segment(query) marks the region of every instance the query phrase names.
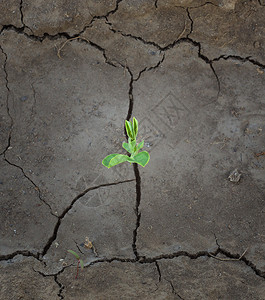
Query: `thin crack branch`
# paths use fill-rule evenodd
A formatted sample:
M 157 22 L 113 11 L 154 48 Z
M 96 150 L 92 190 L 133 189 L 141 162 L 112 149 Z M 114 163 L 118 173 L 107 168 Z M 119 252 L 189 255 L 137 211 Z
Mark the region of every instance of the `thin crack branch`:
M 218 240 L 218 239 L 215 233 L 214 232 L 215 241 L 218 248 L 220 248 L 220 246 Z
M 5 76 L 5 86 L 7 91 L 6 98 L 6 106 L 7 114 L 10 120 L 10 127 L 8 135 L 8 139 L 6 148 L 4 150 L 0 155 L 4 155 L 10 146 L 11 142 L 11 136 L 14 122 L 10 112 L 9 103 L 9 98 L 10 92 L 8 76 L 7 67 L 7 63 L 8 57 L 1 46 L 0 44 L 0 49 L 3 54 L 5 58 L 3 66 L 3 68 Z
M 243 252 L 243 256 L 239 254 L 233 254 L 226 250 L 227 249 L 221 248 L 220 249 L 220 253 L 231 259 L 235 259 L 239 260 L 243 262 L 253 270 L 255 274 L 265 279 L 265 271 L 262 271 L 257 268 L 254 264 L 254 263 L 249 260 L 244 256 L 246 254 L 244 253 Z
M 220 6 L 216 4 L 209 1 L 208 1 L 203 4 L 197 6 L 193 6 L 189 5 L 188 6 L 176 5 L 174 7 L 186 9 L 195 9 L 200 8 L 209 4 L 215 6 L 215 7 L 219 7 Z
M 144 68 L 144 69 L 140 71 L 136 79 L 135 80 L 132 72 L 128 66 L 125 66 L 120 63 L 119 63 L 123 68 L 127 70 L 130 76 L 129 89 L 128 95 L 129 97 L 129 105 L 128 112 L 126 118 L 126 120 L 129 120 L 131 118 L 133 110 L 134 103 L 133 88 L 133 84 L 134 82 L 139 80 L 141 76 L 144 72 L 149 72 L 147 71 L 153 70 L 159 67 L 163 62 L 165 58 L 165 54 L 163 52 L 163 56 L 161 60 L 154 66 L 148 68 Z M 126 139 L 128 139 L 125 126 L 124 127 L 124 132 Z
M 37 253 L 30 252 L 29 250 L 18 250 L 14 252 L 13 253 L 4 255 L 0 255 L 0 261 L 4 261 L 9 260 L 14 258 L 15 256 L 20 255 L 27 257 L 33 257 L 38 260 L 41 261 L 40 258 L 40 253 L 37 252 Z
M 65 269 L 66 269 L 73 266 L 71 263 L 70 265 L 64 266 L 59 271 L 55 273 L 50 274 L 46 274 L 38 270 L 35 270 L 32 266 L 33 271 L 39 274 L 43 277 L 50 277 L 57 276 L 63 273 Z
M 114 186 L 119 184 L 131 182 L 136 180 L 135 179 L 132 179 L 128 180 L 111 183 L 101 184 L 102 185 L 95 186 L 88 188 L 81 193 L 76 196 L 71 202 L 69 206 L 64 210 L 60 216 L 53 215 L 56 216 L 58 218 L 57 222 L 55 225 L 52 236 L 49 238 L 46 244 L 43 249 L 42 253 L 42 257 L 43 256 L 47 253 L 51 246 L 54 241 L 56 240 L 58 231 L 62 220 L 65 216 L 73 207 L 76 202 L 90 191 L 98 189 L 103 187 Z
M 77 242 L 75 241 L 74 241 L 78 250 L 81 254 L 84 254 L 80 248 Z
M 184 300 L 186 300 L 180 296 L 175 290 L 174 286 L 171 280 L 165 279 L 170 285 L 171 287 L 172 294 L 173 294 L 177 296 L 178 296 L 179 299 Z
M 158 282 L 161 282 L 161 277 L 162 279 L 161 272 L 159 265 L 157 261 L 155 261 L 155 265 L 159 276 L 158 277 Z
M 120 30 L 116 29 L 114 29 L 112 23 L 111 24 L 108 20 L 105 24 L 109 25 L 109 30 L 113 32 L 114 33 L 122 35 L 124 37 L 128 37 L 138 41 L 140 41 L 144 44 L 149 45 L 151 45 L 155 47 L 159 50 L 162 51 L 166 51 L 172 48 L 176 45 L 183 41 L 190 40 L 191 42 L 191 39 L 186 36 L 187 37 L 181 37 L 186 28 L 185 23 L 184 25 L 184 29 L 174 41 L 165 46 L 161 46 L 157 43 L 149 40 L 146 40 L 140 36 L 136 36 L 132 34 L 128 33 L 125 33 Z
M 221 88 L 220 81 L 215 69 L 214 70 L 213 64 L 211 61 L 210 66 L 210 67 L 216 79 L 218 87 L 218 91 L 217 93 L 216 100 L 218 99 L 220 94 Z
M 170 284 L 171 288 L 173 294 L 176 294 L 174 287 L 171 281 L 165 278 L 166 281 Z
M 88 25 L 84 26 L 84 28 L 78 33 L 73 36 L 74 37 L 79 36 L 84 33 L 86 29 L 92 26 L 92 25 L 96 20 L 105 19 L 107 20 L 108 16 L 109 16 L 116 13 L 118 11 L 119 5 L 123 0 L 117 0 L 116 3 L 115 8 L 112 10 L 111 10 L 104 15 L 92 16 L 91 14 L 92 18 L 92 19 Z
M 10 92 L 8 77 L 7 69 L 6 69 L 8 57 L 6 53 L 4 51 L 1 45 L 0 44 L 0 49 L 2 53 L 5 57 L 4 63 L 3 67 L 5 75 L 5 80 L 6 84 L 5 85 L 8 92 Z
M 33 35 L 34 33 L 31 28 L 26 25 L 24 21 L 23 6 L 23 0 L 20 0 L 20 8 L 19 6 L 20 13 L 20 17 L 22 25 L 23 30 L 25 29 L 29 29 Z
M 136 263 L 138 262 L 137 259 L 125 258 L 114 257 L 112 258 L 104 258 L 96 260 L 95 260 L 84 265 L 84 268 L 87 268 L 96 264 L 101 263 L 107 263 L 105 262 L 110 263 L 114 262 L 131 263 Z
M 84 28 L 77 34 L 75 36 L 83 34 L 87 28 L 91 27 L 93 23 L 97 20 L 103 19 L 107 19 L 108 17 L 109 16 L 116 13 L 119 7 L 119 3 L 123 1 L 124 0 L 117 0 L 115 6 L 116 7 L 112 10 L 111 10 L 104 15 L 92 16 L 91 14 L 92 18 L 92 19 L 88 25 L 84 26 Z
M 21 22 L 23 27 L 25 27 L 24 21 L 23 10 L 23 0 L 20 0 L 20 7 L 19 8 L 20 12 L 20 16 Z
M 106 54 L 106 50 L 95 43 L 91 41 L 89 41 L 89 45 L 90 45 L 95 48 L 99 50 L 102 53 L 105 60 L 105 64 L 106 63 L 114 67 L 118 67 L 110 61 L 109 60 Z M 85 42 L 87 41 L 82 40 Z
M 203 4 L 196 6 L 188 6 L 187 8 L 191 9 L 195 9 L 200 8 L 207 5 L 212 5 L 218 7 L 220 6 L 216 4 L 209 1 L 208 1 Z
M 130 34 L 123 33 L 122 31 L 115 29 L 112 27 L 112 22 L 111 24 L 108 20 L 106 23 L 108 26 L 109 24 L 109 30 L 110 30 L 115 33 L 119 34 L 125 37 L 129 37 L 142 42 L 143 43 L 147 45 L 151 45 L 162 51 L 165 49 L 156 43 L 151 41 L 148 41 L 139 36 L 137 36 Z
M 116 13 L 118 11 L 119 7 L 119 4 L 124 0 L 116 0 L 116 4 L 115 8 L 107 13 L 104 17 L 106 17 L 106 18 L 111 15 Z
M 95 48 L 101 52 L 105 60 L 105 64 L 106 63 L 114 67 L 116 67 L 116 65 L 111 62 L 108 58 L 106 54 L 106 50 L 100 46 L 93 42 L 92 42 L 86 38 L 81 36 L 78 36 L 70 38 L 63 42 L 61 46 L 57 49 L 57 56 L 61 59 L 62 59 L 61 52 L 66 45 L 68 43 L 72 41 L 76 40 L 80 42 L 83 42 L 90 45 L 91 46 Z
M 251 56 L 243 57 L 236 55 L 222 55 L 217 58 L 212 59 L 211 62 L 216 62 L 222 59 L 223 60 L 230 60 L 239 61 L 243 63 L 249 62 L 250 63 L 263 69 L 265 69 L 265 64 L 261 63 L 260 62 L 256 60 L 251 58 Z
M 151 263 L 164 259 L 173 259 L 179 257 L 185 256 L 190 258 L 191 259 L 196 259 L 200 257 L 206 257 L 204 256 L 211 257 L 210 254 L 210 253 L 215 256 L 219 253 L 220 253 L 220 249 L 216 249 L 216 251 L 212 252 L 205 251 L 201 251 L 194 253 L 190 253 L 186 251 L 180 251 L 173 253 L 168 254 L 164 254 L 153 257 L 140 257 L 139 261 L 142 262 L 147 263 Z
M 248 247 L 240 256 L 239 258 L 221 258 L 217 256 L 212 255 L 211 253 L 210 256 L 218 260 L 225 261 L 239 261 L 243 258 L 246 253 L 248 249 Z
M 70 35 L 66 32 L 60 32 L 53 35 L 48 33 L 42 33 L 44 34 L 40 36 L 32 34 L 25 32 L 25 28 L 29 28 L 27 26 L 19 27 L 17 27 L 11 24 L 7 25 L 3 25 L 3 27 L 0 32 L 0 36 L 4 31 L 13 31 L 17 33 L 18 34 L 24 35 L 25 37 L 30 39 L 34 41 L 37 41 L 41 43 L 46 39 L 53 40 L 57 40 L 62 38 L 66 38 L 69 39 L 75 37 L 79 35 L 79 33 L 72 36 Z M 30 28 L 29 29 L 32 31 Z
M 38 197 L 42 203 L 43 202 L 46 206 L 48 206 L 49 209 L 52 214 L 52 209 L 49 203 L 46 202 L 42 197 L 40 189 L 31 178 L 27 175 L 22 167 L 11 162 L 7 159 L 5 153 L 4 155 L 4 160 L 10 165 L 17 168 L 21 171 L 23 175 L 34 187 L 38 194 Z
M 62 293 L 64 289 L 64 288 L 63 284 L 58 280 L 58 275 L 55 275 L 54 278 L 55 283 L 58 285 L 59 289 L 59 290 L 58 294 L 57 294 L 60 299 L 64 299 L 64 295 L 63 297 Z
M 190 31 L 187 35 L 187 39 L 191 33 L 192 35 L 193 29 L 193 27 L 194 23 L 192 18 L 191 17 L 189 10 L 189 8 L 186 9 L 187 15 L 191 23 L 190 26 Z
M 134 81 L 138 81 L 143 73 L 146 72 L 156 69 L 164 62 L 165 57 L 165 53 L 163 53 L 163 55 L 162 59 L 158 61 L 158 63 L 154 66 L 152 66 L 148 68 L 147 67 L 140 71 L 136 79 L 132 80 Z

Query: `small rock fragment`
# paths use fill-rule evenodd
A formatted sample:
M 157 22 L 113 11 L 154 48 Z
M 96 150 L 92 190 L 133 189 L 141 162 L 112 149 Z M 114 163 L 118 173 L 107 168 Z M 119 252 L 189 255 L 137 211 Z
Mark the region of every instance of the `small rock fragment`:
M 235 183 L 239 182 L 239 181 L 241 177 L 241 175 L 237 169 L 233 170 L 230 174 L 228 178 L 231 182 L 235 182 Z

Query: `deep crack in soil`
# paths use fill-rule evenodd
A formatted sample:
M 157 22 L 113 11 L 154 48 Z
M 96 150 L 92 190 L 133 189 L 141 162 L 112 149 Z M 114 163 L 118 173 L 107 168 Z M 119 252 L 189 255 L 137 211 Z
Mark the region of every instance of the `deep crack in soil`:
M 136 221 L 136 226 L 133 232 L 133 241 L 132 246 L 134 254 L 137 260 L 139 260 L 139 253 L 138 253 L 136 244 L 137 242 L 137 233 L 138 229 L 140 226 L 141 214 L 139 210 L 139 208 L 141 201 L 141 179 L 139 169 L 137 164 L 134 164 L 134 171 L 136 179 L 136 203 L 135 207 Z

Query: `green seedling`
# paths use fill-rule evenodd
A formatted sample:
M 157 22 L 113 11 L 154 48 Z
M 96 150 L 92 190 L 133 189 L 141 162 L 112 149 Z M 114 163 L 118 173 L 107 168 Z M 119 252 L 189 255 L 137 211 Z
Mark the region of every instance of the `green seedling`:
M 125 126 L 128 137 L 128 143 L 123 142 L 122 146 L 130 155 L 131 156 L 121 154 L 117 154 L 117 153 L 109 155 L 103 159 L 102 163 L 105 167 L 110 168 L 114 166 L 127 161 L 131 164 L 132 163 L 136 163 L 142 166 L 143 167 L 149 162 L 150 156 L 148 152 L 147 151 L 143 151 L 139 152 L 139 151 L 144 145 L 144 141 L 143 141 L 138 144 L 137 145 L 136 139 L 138 132 L 138 122 L 134 117 L 132 122 L 126 120 L 125 122 Z
M 82 270 L 84 267 L 84 263 L 82 259 L 80 259 L 80 257 L 76 252 L 72 250 L 68 250 L 68 252 L 72 254 L 77 260 L 78 261 L 77 264 L 77 269 L 75 279 L 77 279 L 78 275 L 79 267 L 79 263 L 80 265 Z

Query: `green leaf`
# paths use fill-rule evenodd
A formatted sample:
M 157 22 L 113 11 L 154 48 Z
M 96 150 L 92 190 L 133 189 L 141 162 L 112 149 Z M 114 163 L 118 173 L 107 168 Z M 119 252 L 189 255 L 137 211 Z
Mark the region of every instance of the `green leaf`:
M 131 122 L 126 120 L 125 119 L 125 124 L 126 130 L 128 137 L 131 137 L 129 138 L 134 139 L 134 134 Z
M 112 167 L 118 164 L 122 163 L 129 160 L 127 159 L 130 158 L 126 155 L 119 154 L 117 155 L 111 159 L 109 163 L 108 168 Z
M 72 250 L 68 250 L 68 252 L 75 256 L 75 257 L 78 261 L 80 258 L 80 257 L 76 252 Z
M 129 144 L 124 142 L 122 145 L 122 146 L 127 152 L 132 153 L 130 147 L 130 145 Z
M 109 168 L 109 164 L 111 159 L 116 156 L 120 154 L 112 154 L 110 155 L 109 155 L 103 159 L 102 163 L 104 166 Z
M 140 142 L 137 146 L 137 151 L 139 151 L 144 145 L 144 141 Z
M 138 131 L 138 120 L 137 122 L 136 118 L 133 117 L 133 127 L 134 135 L 135 139 L 136 139 Z
M 80 263 L 81 269 L 84 269 L 84 264 L 83 260 L 80 259 L 80 261 L 79 259 Z
M 139 164 L 143 167 L 149 162 L 150 156 L 148 152 L 147 151 L 143 151 L 134 156 L 134 158 L 135 162 Z

